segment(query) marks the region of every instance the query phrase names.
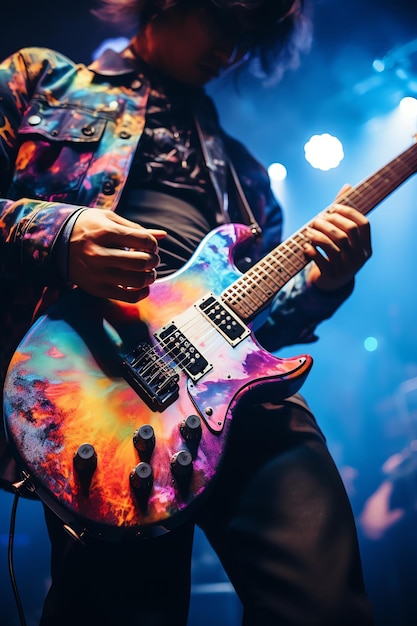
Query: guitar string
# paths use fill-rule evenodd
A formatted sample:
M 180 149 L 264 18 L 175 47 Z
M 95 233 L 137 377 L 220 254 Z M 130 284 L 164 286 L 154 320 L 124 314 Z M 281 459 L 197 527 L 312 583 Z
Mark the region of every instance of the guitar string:
M 180 370 L 182 372 L 187 371 L 187 365 L 189 362 L 189 357 L 187 354 L 179 355 L 174 355 L 177 346 L 170 348 L 167 342 L 170 338 L 175 337 L 175 333 L 179 330 L 196 350 L 197 352 L 196 359 L 200 353 L 207 362 L 208 360 L 202 350 L 199 350 L 195 343 L 186 336 L 186 332 L 198 327 L 204 319 L 208 327 L 205 335 L 199 337 L 199 341 L 211 344 L 206 351 L 211 353 L 221 346 L 224 339 L 220 332 L 200 313 L 196 311 L 191 319 L 185 324 L 180 327 L 176 327 L 164 340 L 163 343 L 157 341 L 155 345 L 158 349 L 162 360 L 166 365 L 172 368 L 176 371 Z M 160 373 L 156 372 L 150 380 L 154 382 Z M 149 347 L 148 354 L 152 352 L 153 347 Z M 170 360 L 164 358 L 165 356 L 170 357 Z M 212 339 L 218 339 L 217 342 Z

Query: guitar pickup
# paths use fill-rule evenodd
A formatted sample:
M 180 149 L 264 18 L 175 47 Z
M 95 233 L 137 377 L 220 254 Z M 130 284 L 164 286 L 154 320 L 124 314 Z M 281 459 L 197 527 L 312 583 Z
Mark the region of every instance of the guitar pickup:
M 251 334 L 250 330 L 231 309 L 213 295 L 209 294 L 194 305 L 200 310 L 200 311 L 229 343 L 234 347 L 244 339 Z
M 199 351 L 195 345 L 181 332 L 176 324 L 173 323 L 162 328 L 158 332 L 154 333 L 155 337 L 167 353 L 176 363 L 180 368 L 186 372 L 195 383 L 198 380 L 206 373 L 212 369 L 212 366 Z
M 162 411 L 179 397 L 179 376 L 172 367 L 165 362 L 157 353 L 152 345 L 144 342 L 138 344 L 132 351 L 123 356 L 121 363 L 128 382 L 135 390 L 138 394 L 147 404 L 151 410 L 158 411 Z

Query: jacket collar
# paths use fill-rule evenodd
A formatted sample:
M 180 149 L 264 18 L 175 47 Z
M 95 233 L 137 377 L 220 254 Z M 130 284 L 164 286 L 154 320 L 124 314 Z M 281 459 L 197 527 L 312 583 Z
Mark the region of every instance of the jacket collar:
M 105 49 L 103 53 L 89 65 L 89 69 L 98 75 L 107 76 L 120 76 L 138 73 L 135 57 L 130 46 L 130 45 L 121 52 L 117 52 L 112 49 Z

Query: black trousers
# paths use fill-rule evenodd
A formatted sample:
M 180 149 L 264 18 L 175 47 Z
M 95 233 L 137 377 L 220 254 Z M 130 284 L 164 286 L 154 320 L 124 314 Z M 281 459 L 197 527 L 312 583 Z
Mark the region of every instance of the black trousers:
M 46 518 L 52 544 L 52 585 L 45 602 L 41 626 L 186 626 L 190 589 L 190 569 L 194 523 L 201 526 L 219 557 L 244 606 L 243 626 L 365 626 L 373 623 L 371 610 L 364 587 L 355 524 L 345 489 L 314 418 L 301 398 L 297 396 L 279 405 L 261 405 L 241 407 L 234 417 L 222 466 L 195 519 L 160 537 L 128 545 L 99 542 L 83 546 L 69 537 L 53 514 L 46 509 Z

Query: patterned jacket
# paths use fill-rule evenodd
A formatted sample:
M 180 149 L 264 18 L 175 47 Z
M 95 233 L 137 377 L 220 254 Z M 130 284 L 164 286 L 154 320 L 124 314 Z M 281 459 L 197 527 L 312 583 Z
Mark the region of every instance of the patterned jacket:
M 56 251 L 65 224 L 85 206 L 114 210 L 117 206 L 144 127 L 149 85 L 146 80 L 139 80 L 129 48 L 120 54 L 109 50 L 90 66 L 74 63 L 62 55 L 48 49 L 32 48 L 19 51 L 0 64 L 0 381 L 4 380 L 8 363 L 16 347 L 41 310 L 67 285 L 66 277 L 59 274 Z M 220 213 L 225 184 L 226 153 L 236 169 L 242 188 L 254 215 L 264 232 L 262 244 L 254 253 L 254 261 L 280 242 L 282 223 L 281 210 L 271 192 L 267 173 L 240 143 L 226 135 L 219 126 L 212 101 L 202 91 L 196 105 L 196 115 L 204 155 L 218 199 Z M 314 329 L 319 322 L 330 316 L 349 294 L 352 286 L 337 295 L 324 294 L 306 282 L 306 272 L 302 271 L 281 290 L 274 302 L 267 320 L 259 336 L 267 349 L 276 350 L 279 346 L 315 341 Z M 1 459 L 6 445 L 0 429 L 0 476 L 5 474 L 6 455 Z M 231 214 L 232 221 L 240 221 L 240 214 Z

